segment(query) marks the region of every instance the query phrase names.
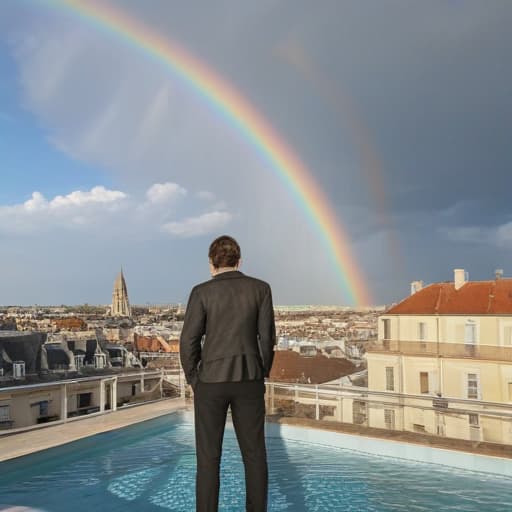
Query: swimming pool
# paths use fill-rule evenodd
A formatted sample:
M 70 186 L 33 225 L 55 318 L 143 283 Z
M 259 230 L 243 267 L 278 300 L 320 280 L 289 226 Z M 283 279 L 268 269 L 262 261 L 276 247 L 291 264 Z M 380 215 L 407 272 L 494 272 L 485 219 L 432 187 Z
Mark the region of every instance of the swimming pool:
M 193 414 L 178 412 L 118 430 L 101 434 L 0 464 L 0 504 L 13 504 L 33 507 L 48 512 L 150 511 L 192 512 L 195 508 L 195 458 Z M 358 511 L 476 511 L 495 512 L 512 510 L 512 479 L 489 474 L 484 474 L 430 464 L 413 462 L 373 455 L 281 437 L 273 424 L 267 442 L 269 461 L 269 511 L 317 512 Z M 220 510 L 224 512 L 240 512 L 245 510 L 244 471 L 234 432 L 228 423 L 226 430 L 221 471 Z

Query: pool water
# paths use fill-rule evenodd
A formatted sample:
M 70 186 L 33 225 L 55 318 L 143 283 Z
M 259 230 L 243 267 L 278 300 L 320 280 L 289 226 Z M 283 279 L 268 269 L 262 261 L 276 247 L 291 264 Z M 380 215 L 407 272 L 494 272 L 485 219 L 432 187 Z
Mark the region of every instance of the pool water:
M 20 505 L 46 512 L 156 511 L 193 512 L 195 508 L 195 463 L 194 426 L 189 416 L 175 413 L 6 462 L 0 463 L 0 505 Z M 372 511 L 436 511 L 492 512 L 512 510 L 512 479 L 429 464 L 415 463 L 390 458 L 367 455 L 347 450 L 285 439 L 273 435 L 267 438 L 269 473 L 269 511 L 357 512 Z M 221 467 L 220 511 L 227 512 L 245 511 L 244 470 L 234 431 L 227 423 Z

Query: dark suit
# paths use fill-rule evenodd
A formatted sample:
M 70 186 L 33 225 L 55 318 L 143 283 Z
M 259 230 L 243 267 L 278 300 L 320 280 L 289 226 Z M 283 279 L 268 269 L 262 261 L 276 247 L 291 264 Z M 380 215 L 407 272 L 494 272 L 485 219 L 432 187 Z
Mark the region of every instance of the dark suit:
M 267 510 L 268 473 L 264 433 L 265 405 L 264 397 L 265 389 L 264 378 L 269 376 L 273 361 L 276 337 L 271 288 L 268 283 L 235 270 L 217 274 L 210 280 L 195 286 L 190 293 L 180 340 L 180 357 L 187 381 L 194 389 L 194 400 L 197 466 L 196 483 L 196 512 L 214 512 L 218 511 L 219 475 L 223 436 L 228 406 L 231 410 L 233 423 L 245 466 L 246 488 L 246 511 L 263 512 Z

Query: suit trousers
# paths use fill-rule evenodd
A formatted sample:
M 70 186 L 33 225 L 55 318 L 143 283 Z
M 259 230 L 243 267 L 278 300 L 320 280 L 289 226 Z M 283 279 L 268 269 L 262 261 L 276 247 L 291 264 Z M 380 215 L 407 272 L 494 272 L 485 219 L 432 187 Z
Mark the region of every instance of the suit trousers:
M 223 439 L 228 407 L 231 407 L 232 421 L 244 464 L 246 491 L 246 512 L 267 512 L 268 480 L 268 466 L 264 433 L 265 417 L 265 386 L 264 379 L 255 380 L 232 382 L 206 382 L 198 381 L 194 389 L 194 414 L 197 467 L 196 480 L 196 512 L 217 512 L 220 486 L 220 469 Z

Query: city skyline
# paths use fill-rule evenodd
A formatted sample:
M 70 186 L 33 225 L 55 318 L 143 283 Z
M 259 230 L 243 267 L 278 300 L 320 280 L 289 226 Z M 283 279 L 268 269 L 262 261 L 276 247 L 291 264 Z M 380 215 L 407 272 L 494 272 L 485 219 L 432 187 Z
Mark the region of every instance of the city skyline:
M 123 263 L 134 303 L 185 302 L 192 285 L 209 278 L 206 253 L 211 239 L 224 232 L 234 235 L 242 245 L 242 271 L 271 282 L 277 304 L 350 304 L 350 298 L 341 284 L 329 249 L 289 189 L 250 146 L 182 83 L 135 49 L 71 15 L 30 2 L 7 1 L 0 8 L 0 149 L 4 158 L 0 190 L 0 235 L 3 247 L 0 264 L 4 270 L 0 304 L 108 303 L 112 276 Z M 512 160 L 505 135 L 509 130 L 511 73 L 506 66 L 512 8 L 504 4 L 490 11 L 477 2 L 386 5 L 326 4 L 324 9 L 288 2 L 245 6 L 227 1 L 201 10 L 156 1 L 149 11 L 132 2 L 121 4 L 127 15 L 138 18 L 154 32 L 177 42 L 239 90 L 307 166 L 348 235 L 350 249 L 376 304 L 390 303 L 407 295 L 411 280 L 434 282 L 450 279 L 452 268 L 464 267 L 475 280 L 491 279 L 496 268 L 505 268 L 512 244 L 511 215 L 507 193 Z M 229 24 L 223 19 L 226 8 L 232 15 Z M 245 45 L 233 45 L 243 32 Z

